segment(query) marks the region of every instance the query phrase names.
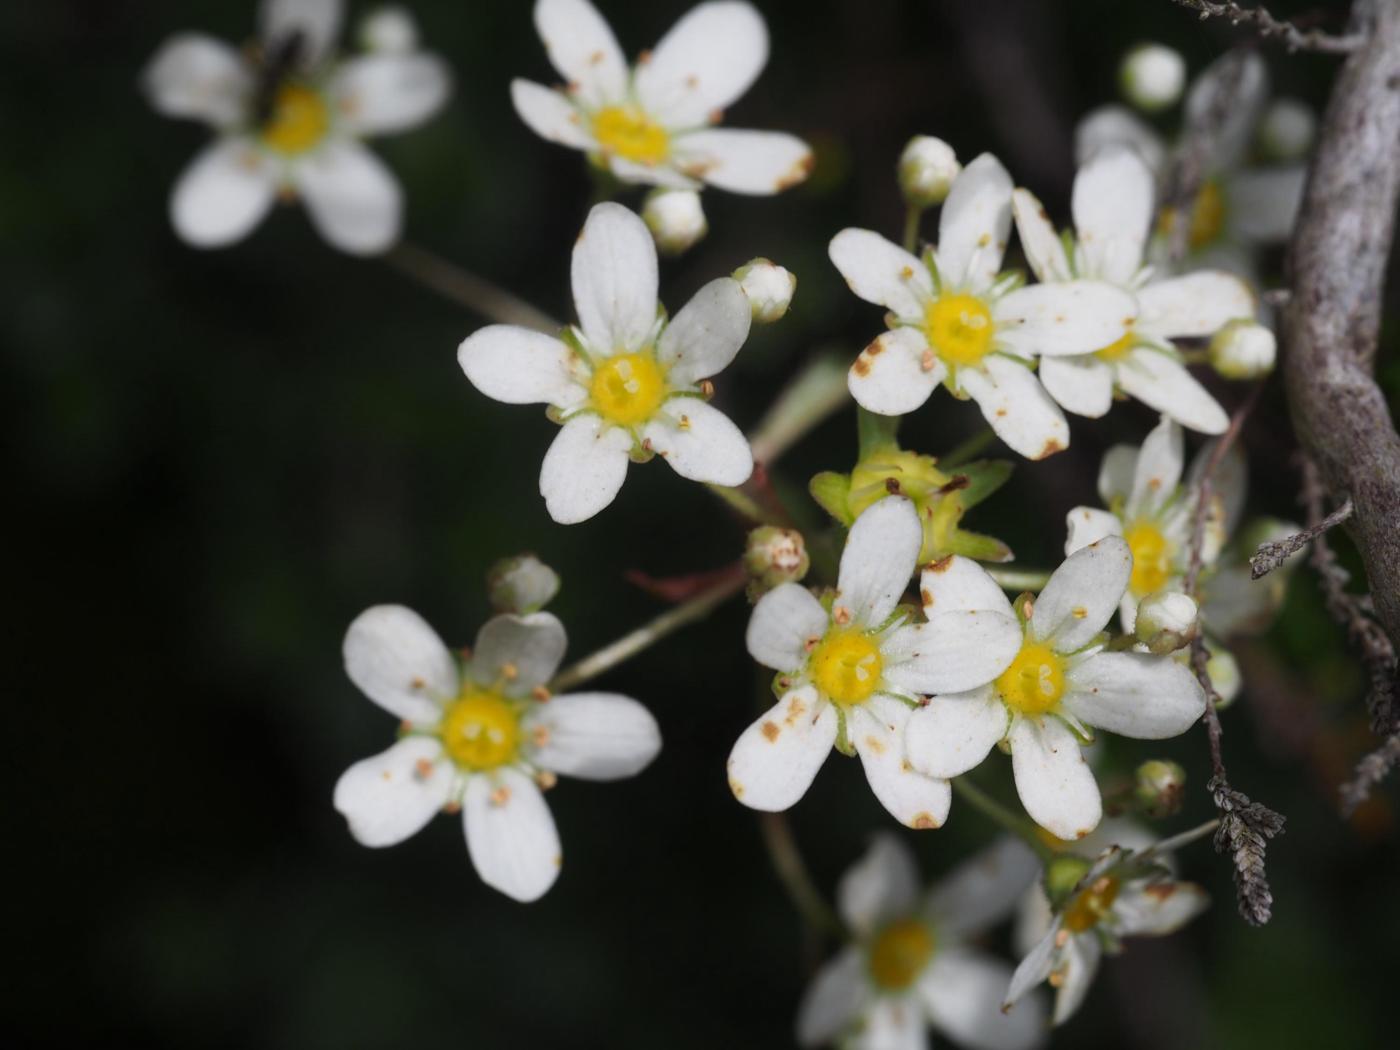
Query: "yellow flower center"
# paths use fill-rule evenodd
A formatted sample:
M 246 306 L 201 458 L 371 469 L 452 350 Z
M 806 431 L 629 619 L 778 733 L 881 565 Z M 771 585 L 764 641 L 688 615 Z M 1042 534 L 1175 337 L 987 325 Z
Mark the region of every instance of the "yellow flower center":
M 925 333 L 931 346 L 946 363 L 953 365 L 976 365 L 991 350 L 994 328 L 990 310 L 983 300 L 972 295 L 958 294 L 938 298 L 926 308 Z
M 662 403 L 666 390 L 664 379 L 661 369 L 652 356 L 643 352 L 609 357 L 599 365 L 591 380 L 591 394 L 593 406 L 607 421 L 624 426 L 633 425 L 650 419 Z
M 1188 233 L 1189 245 L 1194 249 L 1199 249 L 1216 241 L 1220 236 L 1224 227 L 1226 212 L 1224 196 L 1217 182 L 1212 180 L 1205 183 L 1199 192 L 1192 208 Z
M 321 95 L 309 88 L 295 83 L 287 83 L 279 88 L 273 104 L 271 115 L 262 130 L 263 141 L 275 150 L 286 153 L 299 153 L 308 150 L 321 141 L 328 129 L 330 121 L 328 107 Z
M 870 949 L 869 968 L 874 981 L 882 988 L 888 990 L 902 990 L 912 985 L 927 964 L 934 951 L 935 943 L 932 933 L 923 923 L 913 919 L 906 919 L 888 925 L 875 939 Z
M 995 680 L 995 686 L 1004 702 L 1013 709 L 1024 715 L 1037 716 L 1054 710 L 1065 690 L 1064 660 L 1048 646 L 1037 642 L 1027 641 L 1009 667 Z
M 1075 934 L 1081 934 L 1098 924 L 1109 912 L 1120 891 L 1120 882 L 1114 878 L 1105 876 L 1098 879 L 1090 886 L 1075 896 L 1064 909 L 1063 926 Z
M 520 737 L 519 720 L 515 706 L 497 694 L 483 691 L 468 691 L 448 707 L 439 731 L 444 747 L 459 766 L 472 771 L 490 770 L 509 763 L 515 757 Z
M 809 665 L 812 679 L 820 691 L 833 701 L 843 704 L 857 704 L 863 702 L 874 692 L 880 681 L 883 663 L 877 644 L 863 632 L 856 630 L 838 630 L 827 634 L 812 654 Z
M 669 136 L 665 130 L 638 107 L 629 105 L 609 106 L 592 117 L 592 131 L 603 151 L 640 164 L 655 165 L 665 160 L 670 152 Z
M 1115 363 L 1122 360 L 1136 344 L 1137 336 L 1130 328 L 1119 339 L 1095 352 L 1097 357 L 1111 363 Z
M 1134 595 L 1142 597 L 1161 589 L 1172 575 L 1172 546 L 1157 526 L 1151 522 L 1143 521 L 1132 524 L 1125 530 L 1125 537 L 1133 558 L 1133 566 L 1129 586 Z

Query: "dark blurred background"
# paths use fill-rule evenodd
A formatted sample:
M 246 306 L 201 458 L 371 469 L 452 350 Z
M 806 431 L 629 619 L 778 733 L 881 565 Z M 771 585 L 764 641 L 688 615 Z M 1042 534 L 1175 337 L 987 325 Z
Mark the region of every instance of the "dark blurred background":
M 349 620 L 371 603 L 404 601 L 461 644 L 487 616 L 482 575 L 494 558 L 531 548 L 564 575 L 557 611 L 578 657 L 657 613 L 660 603 L 621 580 L 626 568 L 664 576 L 720 566 L 737 555 L 744 533 L 703 490 L 657 465 L 635 470 L 616 505 L 584 526 L 554 527 L 535 489 L 540 458 L 555 430 L 539 412 L 489 402 L 460 376 L 454 349 L 481 322 L 385 266 L 333 253 L 289 207 L 236 248 L 205 254 L 178 243 L 165 217 L 169 190 L 207 132 L 151 113 L 137 89 L 138 73 L 168 33 L 195 28 L 235 42 L 252 35 L 253 0 L 50 0 L 0 5 L 0 269 L 5 451 L 10 732 L 4 835 L 19 883 L 4 895 L 9 963 L 2 1028 L 8 1045 L 693 1047 L 786 1045 L 806 972 L 800 924 L 767 863 L 753 815 L 729 796 L 723 759 L 754 711 L 756 673 L 741 644 L 747 610 L 740 601 L 601 680 L 650 704 L 666 736 L 662 757 L 639 778 L 607 786 L 567 780 L 550 795 L 567 857 L 562 878 L 542 903 L 521 907 L 481 885 L 467 861 L 459 821 L 441 818 L 400 848 L 374 852 L 355 845 L 329 800 L 340 771 L 390 742 L 394 724 L 344 678 L 339 643 Z M 1155 38 L 1183 50 L 1195 71 L 1242 35 L 1160 0 L 782 1 L 760 3 L 773 31 L 773 58 L 758 87 L 731 110 L 732 125 L 794 130 L 817 145 L 820 166 L 810 184 L 773 201 L 707 193 L 711 237 L 663 271 L 663 299 L 675 309 L 702 283 L 762 253 L 801 278 L 793 315 L 755 336 L 720 383 L 720 403 L 747 426 L 817 345 L 853 353 L 880 328 L 879 311 L 853 299 L 825 258 L 827 239 L 844 224 L 899 231 L 893 162 L 909 134 L 938 133 L 967 158 L 991 148 L 1064 219 L 1073 121 L 1114 94 L 1117 59 L 1128 45 Z M 1217 899 L 1208 915 L 1168 942 L 1137 943 L 1108 970 L 1057 1046 L 1380 1046 L 1393 1015 L 1397 856 L 1390 805 L 1382 799 L 1348 823 L 1337 817 L 1335 785 L 1368 742 L 1356 666 L 1303 571 L 1270 635 L 1239 648 L 1249 685 L 1223 719 L 1233 782 L 1290 818 L 1268 855 L 1277 917 L 1251 930 L 1235 915 L 1228 863 L 1200 843 L 1182 861 Z M 525 0 L 412 0 L 423 38 L 458 74 L 454 101 L 428 128 L 376 144 L 407 187 L 407 237 L 491 277 L 557 315 L 567 312 L 568 251 L 590 199 L 580 156 L 537 140 L 513 115 L 506 88 L 513 75 L 552 79 Z M 967 524 L 1005 537 L 1028 565 L 1057 563 L 1066 509 L 1091 502 L 1099 455 L 1114 440 L 1139 441 L 1153 420 L 1134 402 L 1100 423 L 1075 419 L 1069 452 L 1026 467 Z M 857 763 L 835 757 L 791 818 L 820 886 L 829 890 L 875 829 L 895 826 L 869 793 Z M 1290 434 L 1276 379 L 1249 427 L 1254 511 L 1296 517 Z M 1176 829 L 1208 818 L 1206 739 L 1198 732 L 1162 745 L 1115 743 L 1105 774 L 1163 754 L 1188 766 L 1193 792 Z M 854 460 L 854 413 L 848 409 L 820 429 L 778 468 L 792 484 Z M 974 406 L 939 397 L 905 426 L 906 445 L 936 453 L 981 426 Z M 947 829 L 912 838 L 931 877 L 991 836 L 977 814 L 958 804 Z M 688 3 L 603 2 L 629 55 L 656 41 Z M 1278 90 L 1320 104 L 1335 62 L 1265 48 Z M 980 777 L 993 791 L 1008 791 L 1008 763 L 993 757 Z M 1381 361 L 1395 393 L 1393 325 Z M 1245 390 L 1217 386 L 1228 406 Z

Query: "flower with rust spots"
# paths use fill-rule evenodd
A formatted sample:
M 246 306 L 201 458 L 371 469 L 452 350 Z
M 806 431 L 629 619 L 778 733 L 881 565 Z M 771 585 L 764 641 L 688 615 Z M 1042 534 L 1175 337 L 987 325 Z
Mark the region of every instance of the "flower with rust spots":
M 181 33 L 166 40 L 143 74 L 143 87 L 153 107 L 165 115 L 202 121 L 214 129 L 218 137 L 186 170 L 175 187 L 170 210 L 176 232 L 197 248 L 222 247 L 244 238 L 280 199 L 303 198 L 314 226 L 332 246 L 355 255 L 385 251 L 397 240 L 401 228 L 402 192 L 393 175 L 360 141 L 365 137 L 406 131 L 428 120 L 450 95 L 451 76 L 443 61 L 416 48 L 416 31 L 397 33 L 403 45 L 337 61 L 333 50 L 343 13 L 341 0 L 262 0 L 259 45 L 241 52 L 201 33 Z
M 594 516 L 612 502 L 625 479 L 629 460 L 644 461 L 658 454 L 682 477 L 725 486 L 738 486 L 749 478 L 754 464 L 747 440 L 727 417 L 708 403 L 712 388 L 707 381 L 730 363 L 746 340 L 751 326 L 750 304 L 738 282 L 727 276 L 708 283 L 669 322 L 658 302 L 658 265 L 655 245 L 643 221 L 622 205 L 606 203 L 593 207 L 573 251 L 572 284 L 579 324 L 558 338 L 516 326 L 492 325 L 472 334 L 459 347 L 459 362 L 468 379 L 487 396 L 512 404 L 545 403 L 562 429 L 543 459 L 539 488 L 554 521 L 574 524 Z
M 518 901 L 536 900 L 552 886 L 560 871 L 561 847 L 543 792 L 561 775 L 610 781 L 638 774 L 658 753 L 661 741 L 655 720 L 639 702 L 618 694 L 591 692 L 551 697 L 546 686 L 566 650 L 565 630 L 553 614 L 500 615 L 485 623 L 461 664 L 417 613 L 401 606 L 374 606 L 354 620 L 343 643 L 346 671 L 367 697 L 403 721 L 399 741 L 387 750 L 350 767 L 335 785 L 334 801 L 356 839 L 371 848 L 397 844 L 420 830 L 438 811 L 461 812 L 472 865 L 487 884 Z
M 566 83 L 554 89 L 520 78 L 512 82 L 512 99 L 519 117 L 543 139 L 586 152 L 594 163 L 626 182 L 693 191 L 706 184 L 735 193 L 771 195 L 804 181 L 813 167 L 813 154 L 805 142 L 787 133 L 715 129 L 726 108 L 748 90 L 768 60 L 768 33 L 763 19 L 749 2 L 702 2 L 683 17 L 658 44 L 629 69 L 611 28 L 589 0 L 536 0 L 534 20 L 551 62 Z
M 899 604 L 916 566 L 923 533 L 914 505 L 903 496 L 878 501 L 853 522 L 842 557 L 836 591 L 825 604 L 797 583 L 784 583 L 765 595 L 755 606 L 746 637 L 750 653 L 759 662 L 778 671 L 779 701 L 740 736 L 728 760 L 729 783 L 737 799 L 751 807 L 772 812 L 787 809 L 802 797 L 832 748 L 860 757 L 868 782 L 879 800 L 898 821 L 915 829 L 941 826 L 951 804 L 948 781 L 922 775 L 911 768 L 904 751 L 904 727 L 923 696 L 942 690 L 974 688 L 1000 675 L 1015 652 L 1021 634 L 1011 613 L 951 611 L 914 624 L 909 610 Z
M 1034 602 L 1028 595 L 1016 603 L 1023 620 L 1018 650 L 995 680 L 972 690 L 938 695 L 909 718 L 904 741 L 912 767 L 932 777 L 952 778 L 977 766 L 996 744 L 1010 752 L 1017 791 L 1031 819 L 1059 839 L 1081 839 L 1098 825 L 1103 809 L 1098 785 L 1080 750 L 1092 737 L 1091 726 L 1134 738 L 1159 739 L 1184 733 L 1204 713 L 1206 698 L 1190 669 L 1168 656 L 1106 651 L 1104 628 L 1118 607 L 1133 570 L 1133 557 L 1124 539 L 1110 535 L 1074 553 L 1057 569 Z M 1003 592 L 973 563 L 956 557 L 926 569 L 920 584 L 928 617 L 959 609 L 1004 616 L 1013 612 Z
M 1020 274 L 1000 272 L 1010 232 L 1012 184 L 998 159 L 985 153 L 959 173 L 942 207 L 938 245 L 930 248 L 922 260 L 869 230 L 844 229 L 830 242 L 829 255 L 857 297 L 887 307 L 889 328 L 857 357 L 848 376 L 851 393 L 865 409 L 883 415 L 904 415 L 922 406 L 941 382 L 955 397 L 975 399 L 988 423 L 1009 446 L 1027 458 L 1039 459 L 1069 446 L 1069 432 L 1064 417 L 1042 387 L 1033 370 L 1037 359 L 1087 353 L 1118 338 L 1135 309 L 1130 294 L 1094 280 L 1023 288 Z
M 853 940 L 821 968 L 808 988 L 799 1009 L 796 1032 L 801 1045 L 923 1046 L 927 1027 L 955 1043 L 983 1050 L 1030 1050 L 1046 1041 L 1045 1006 L 1035 997 L 1009 1015 L 999 1009 L 1012 974 L 1012 967 L 972 945 L 983 933 L 1006 917 L 1037 876 L 1038 864 L 1030 850 L 1017 840 L 1005 839 L 953 871 L 940 883 L 924 892 L 911 851 L 890 833 L 877 833 L 867 854 L 844 875 L 838 887 L 838 907 Z

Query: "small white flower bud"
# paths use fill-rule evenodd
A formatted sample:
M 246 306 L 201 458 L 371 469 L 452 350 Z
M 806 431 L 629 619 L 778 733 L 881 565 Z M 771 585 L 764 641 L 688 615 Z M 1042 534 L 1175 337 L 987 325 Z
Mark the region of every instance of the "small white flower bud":
M 803 536 L 796 530 L 763 525 L 749 533 L 744 556 L 744 564 L 750 578 L 748 589 L 750 600 L 755 601 L 764 594 L 783 583 L 798 582 L 804 577 L 810 566 Z
M 360 23 L 360 41 L 365 50 L 376 53 L 405 54 L 414 51 L 418 45 L 417 26 L 411 14 L 402 7 L 393 6 L 377 9 L 367 14 Z
M 1222 647 L 1212 651 L 1207 661 L 1206 670 L 1212 685 L 1219 698 L 1217 709 L 1222 710 L 1229 706 L 1237 697 L 1242 687 L 1242 675 L 1237 661 L 1229 650 Z
M 1273 160 L 1289 161 L 1301 159 L 1311 148 L 1316 132 L 1316 116 L 1311 107 L 1301 101 L 1290 98 L 1280 98 L 1272 102 L 1262 118 L 1259 130 L 1259 141 L 1262 151 Z
M 1157 819 L 1173 816 L 1181 810 L 1184 799 L 1186 773 L 1178 763 L 1164 760 L 1150 760 L 1140 764 L 1135 773 L 1133 799 L 1138 809 L 1146 816 Z
M 644 204 L 642 216 L 661 252 L 672 255 L 679 255 L 701 240 L 709 232 L 699 193 L 694 191 L 659 189 L 649 194 Z
M 497 612 L 523 614 L 538 611 L 556 596 L 560 586 L 560 579 L 556 572 L 530 553 L 504 559 L 495 563 L 487 573 L 487 583 L 490 602 Z
M 790 271 L 766 259 L 756 258 L 734 272 L 733 278 L 739 282 L 751 305 L 753 319 L 756 323 L 765 324 L 776 322 L 786 315 L 796 288 L 797 279 Z
M 1186 69 L 1184 60 L 1178 52 L 1162 44 L 1148 43 L 1134 48 L 1125 55 L 1119 68 L 1120 87 L 1125 98 L 1140 109 L 1150 112 L 1161 110 L 1175 103 L 1181 96 L 1185 85 Z
M 946 198 L 953 182 L 962 170 L 952 147 L 942 140 L 931 136 L 916 136 L 909 141 L 902 154 L 898 166 L 899 184 L 907 202 L 917 207 L 926 208 L 939 204 Z
M 1277 351 L 1275 335 L 1270 328 L 1249 319 L 1239 319 L 1228 323 L 1217 332 L 1209 344 L 1209 360 L 1216 371 L 1225 378 L 1242 380 L 1262 377 L 1274 369 Z
M 1198 630 L 1199 612 L 1197 602 L 1184 592 L 1163 590 L 1144 597 L 1138 608 L 1135 631 L 1137 637 L 1153 654 L 1164 655 L 1182 648 L 1191 642 Z

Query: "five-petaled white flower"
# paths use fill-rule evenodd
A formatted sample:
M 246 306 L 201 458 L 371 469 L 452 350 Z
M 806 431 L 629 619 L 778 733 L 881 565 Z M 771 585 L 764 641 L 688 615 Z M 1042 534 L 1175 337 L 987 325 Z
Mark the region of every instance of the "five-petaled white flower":
M 1131 295 L 1095 280 L 1022 287 L 1020 274 L 1000 272 L 1010 230 L 1012 187 L 1009 175 L 996 158 L 986 153 L 967 166 L 956 178 L 940 215 L 939 241 L 921 260 L 872 231 L 844 229 L 830 243 L 829 256 L 858 297 L 889 308 L 889 329 L 859 355 L 848 374 L 851 393 L 864 408 L 883 415 L 903 415 L 921 406 L 941 381 L 958 398 L 973 398 L 998 436 L 1021 455 L 1037 460 L 1065 448 L 1069 441 L 1068 424 L 1031 369 L 1037 357 L 1084 354 L 1117 341 L 1137 311 Z
M 546 687 L 564 653 L 567 639 L 561 623 L 550 613 L 498 616 L 485 623 L 461 665 L 429 625 L 410 609 L 391 605 L 373 607 L 356 618 L 344 640 L 346 673 L 370 699 L 402 720 L 401 739 L 386 751 L 349 767 L 335 787 L 334 802 L 357 840 L 370 847 L 394 846 L 420 830 L 440 810 L 461 808 L 471 861 L 484 882 L 518 901 L 536 900 L 552 886 L 560 871 L 561 849 L 555 825 L 541 791 L 562 775 L 609 781 L 634 775 L 651 762 L 661 745 L 657 723 L 641 703 L 617 694 L 593 692 L 550 697 Z
M 1070 413 L 1096 418 L 1107 414 L 1117 388 L 1192 429 L 1213 434 L 1223 433 L 1229 418 L 1209 392 L 1185 369 L 1173 339 L 1210 336 L 1229 322 L 1254 315 L 1255 305 L 1249 286 L 1236 275 L 1207 269 L 1154 281 L 1153 268 L 1143 265 L 1153 213 L 1154 185 L 1152 172 L 1136 152 L 1123 146 L 1100 150 L 1079 169 L 1071 198 L 1076 237 L 1060 239 L 1040 203 L 1028 190 L 1018 188 L 1012 198 L 1017 228 L 1030 265 L 1040 281 L 1051 284 L 1087 278 L 1108 282 L 1136 295 L 1138 310 L 1130 327 L 1116 340 L 1085 355 L 1041 358 L 1040 379 L 1051 396 Z
M 180 33 L 164 43 L 144 74 L 144 85 L 153 107 L 167 116 L 198 119 L 213 127 L 218 136 L 179 178 L 171 202 L 171 218 L 180 237 L 201 249 L 224 246 L 245 237 L 269 211 L 277 197 L 301 196 L 317 229 L 335 248 L 358 255 L 383 251 L 397 239 L 401 228 L 402 194 L 394 175 L 358 141 L 365 136 L 402 132 L 423 122 L 442 106 L 450 91 L 450 74 L 440 58 L 420 52 L 377 52 L 337 62 L 333 50 L 343 13 L 341 0 L 262 0 L 259 46 L 246 55 L 201 33 Z
M 1132 556 L 1125 540 L 1111 535 L 1074 553 L 1055 571 L 1038 597 L 1019 602 L 1024 634 L 1020 650 L 992 683 L 955 695 L 939 694 L 909 718 L 904 743 L 913 768 L 933 777 L 951 778 L 976 767 L 998 743 L 1011 752 L 1016 789 L 1030 817 L 1057 837 L 1072 841 L 1092 831 L 1102 816 L 1102 801 L 1097 783 L 1079 747 L 1093 738 L 1090 726 L 1141 739 L 1161 739 L 1182 734 L 1204 713 L 1206 699 L 1190 669 L 1168 656 L 1106 650 L 1104 628 L 1117 609 L 1132 572 Z M 953 556 L 926 569 L 920 582 L 927 616 L 947 616 L 950 610 L 977 610 L 1007 617 L 1013 610 L 1005 595 L 973 562 Z
M 1000 1010 L 1013 968 L 967 943 L 1004 918 L 1038 873 L 1038 863 L 1028 847 L 1007 838 L 957 868 L 927 893 L 921 893 L 917 866 L 910 850 L 891 834 L 879 833 L 863 859 L 845 873 L 838 888 L 838 907 L 855 940 L 818 971 L 803 1000 L 797 1023 L 798 1041 L 808 1046 L 835 1040 L 852 1050 L 918 1050 L 928 1045 L 926 1026 L 973 1050 L 1027 1050 L 1045 1043 L 1045 1005 L 1033 997 L 1008 1014 Z
M 654 242 L 643 221 L 623 206 L 606 202 L 593 207 L 572 254 L 572 286 L 579 324 L 559 338 L 516 326 L 493 325 L 476 332 L 461 344 L 458 360 L 469 380 L 486 395 L 511 404 L 546 403 L 562 428 L 544 458 L 539 486 L 551 516 L 560 523 L 577 523 L 593 516 L 611 503 L 625 479 L 629 457 L 642 462 L 657 453 L 685 478 L 727 486 L 741 485 L 752 474 L 752 454 L 746 440 L 729 418 L 707 403 L 710 387 L 706 380 L 728 366 L 748 336 L 752 309 L 739 283 L 728 276 L 706 284 L 669 322 L 657 303 L 658 265 Z
M 804 181 L 813 166 L 812 150 L 801 140 L 787 133 L 713 128 L 727 107 L 748 90 L 768 60 L 768 34 L 761 15 L 747 2 L 706 2 L 694 8 L 630 71 L 610 27 L 588 0 L 536 0 L 535 21 L 552 63 L 567 83 L 557 90 L 520 78 L 512 83 L 512 98 L 520 118 L 543 138 L 587 153 L 623 181 L 695 189 L 703 183 L 738 193 L 764 195 L 776 193 Z
M 729 783 L 737 799 L 756 810 L 786 810 L 803 796 L 832 748 L 859 755 L 872 790 L 889 812 L 906 827 L 933 828 L 945 822 L 952 792 L 946 780 L 922 775 L 911 768 L 904 752 L 904 728 L 922 696 L 942 691 L 967 690 L 992 681 L 1011 662 L 1021 638 L 1012 610 L 941 610 L 926 623 L 910 623 L 909 611 L 896 608 L 914 571 L 923 536 L 917 511 L 906 497 L 890 497 L 874 503 L 852 525 L 840 563 L 837 590 L 827 606 L 799 584 L 783 583 L 756 604 L 747 632 L 748 652 L 760 663 L 780 672 L 781 700 L 739 736 L 728 761 Z M 992 588 L 996 586 L 975 563 L 968 563 Z

